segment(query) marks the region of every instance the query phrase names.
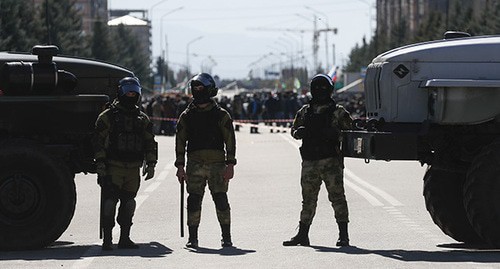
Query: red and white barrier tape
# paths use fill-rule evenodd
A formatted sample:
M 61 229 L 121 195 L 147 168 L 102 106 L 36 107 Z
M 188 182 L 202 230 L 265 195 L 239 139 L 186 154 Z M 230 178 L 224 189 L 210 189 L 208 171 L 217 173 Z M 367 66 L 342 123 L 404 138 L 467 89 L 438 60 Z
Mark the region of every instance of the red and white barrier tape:
M 233 122 L 238 123 L 259 123 L 263 122 L 264 123 L 283 122 L 293 122 L 293 119 L 241 119 L 237 120 L 233 120 Z M 174 122 L 178 121 L 178 118 L 173 118 L 155 117 L 150 117 L 151 120 L 166 121 L 174 121 Z

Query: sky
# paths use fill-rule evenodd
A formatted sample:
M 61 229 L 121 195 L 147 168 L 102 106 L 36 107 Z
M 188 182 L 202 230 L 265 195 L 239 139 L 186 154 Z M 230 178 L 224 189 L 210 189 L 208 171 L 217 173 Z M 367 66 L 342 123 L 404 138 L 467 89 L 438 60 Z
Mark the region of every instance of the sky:
M 189 64 L 191 73 L 206 72 L 216 75 L 223 79 L 240 79 L 248 77 L 250 70 L 254 76 L 264 77 L 264 71 L 276 71 L 284 67 L 307 67 L 310 71 L 316 62 L 325 72 L 335 66 L 342 66 L 346 64 L 348 56 L 352 48 L 361 44 L 364 36 L 368 41 L 373 34 L 376 22 L 375 0 L 253 0 L 249 1 L 231 0 L 108 0 L 108 9 L 143 9 L 148 11 L 148 17 L 152 25 L 152 51 L 154 59 L 162 54 L 174 70 L 185 69 Z M 313 35 L 315 22 L 316 30 L 337 29 L 336 35 L 332 30 L 319 32 L 318 42 L 319 48 L 315 59 L 313 51 Z

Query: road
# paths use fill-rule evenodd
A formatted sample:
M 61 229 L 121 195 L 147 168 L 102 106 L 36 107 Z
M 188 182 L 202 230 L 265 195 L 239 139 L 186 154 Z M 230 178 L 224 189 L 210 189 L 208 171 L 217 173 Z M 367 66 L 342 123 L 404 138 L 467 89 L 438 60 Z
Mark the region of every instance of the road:
M 237 134 L 237 152 L 238 164 L 235 168 L 235 177 L 230 184 L 229 197 L 232 210 L 232 228 L 234 248 L 220 249 L 220 233 L 211 196 L 205 195 L 199 237 L 201 248 L 197 251 L 185 249 L 186 237 L 180 238 L 179 217 L 179 185 L 175 177 L 174 160 L 174 137 L 159 136 L 160 158 L 155 178 L 142 184 L 137 200 L 137 207 L 131 238 L 141 245 L 139 250 L 116 250 L 109 252 L 101 252 L 98 230 L 99 189 L 94 175 L 77 174 L 77 208 L 71 224 L 67 230 L 53 246 L 42 250 L 15 252 L 0 252 L 0 268 L 124 268 L 349 268 L 474 268 L 500 268 L 500 256 L 497 250 L 463 245 L 446 236 L 433 223 L 424 206 L 422 194 L 422 178 L 426 169 L 417 162 L 387 162 L 375 161 L 365 164 L 364 160 L 346 159 L 345 183 L 351 221 L 349 227 L 351 247 L 336 248 L 337 230 L 332 211 L 323 186 L 320 194 L 317 213 L 310 231 L 311 247 L 283 247 L 281 242 L 296 234 L 301 202 L 299 181 L 300 167 L 299 144 L 286 133 L 270 133 L 268 129 L 260 128 L 260 134 L 250 134 L 248 126 L 243 126 Z M 119 229 L 115 227 L 114 236 L 117 242 Z

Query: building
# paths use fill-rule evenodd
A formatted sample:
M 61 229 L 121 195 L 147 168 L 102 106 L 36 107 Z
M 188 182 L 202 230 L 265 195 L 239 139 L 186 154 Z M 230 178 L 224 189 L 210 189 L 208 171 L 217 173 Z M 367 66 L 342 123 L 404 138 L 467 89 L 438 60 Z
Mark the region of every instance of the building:
M 151 38 L 151 24 L 148 20 L 144 19 L 140 19 L 131 15 L 127 14 L 119 17 L 113 18 L 108 21 L 108 26 L 112 29 L 117 26 L 122 25 L 127 29 L 129 29 L 134 36 L 138 39 L 141 46 L 141 50 L 143 51 L 144 55 L 148 55 L 150 57 L 149 62 L 151 62 L 151 57 L 152 53 L 151 49 L 152 45 Z M 113 11 L 110 11 L 110 14 L 113 14 Z M 126 13 L 120 13 L 121 15 Z

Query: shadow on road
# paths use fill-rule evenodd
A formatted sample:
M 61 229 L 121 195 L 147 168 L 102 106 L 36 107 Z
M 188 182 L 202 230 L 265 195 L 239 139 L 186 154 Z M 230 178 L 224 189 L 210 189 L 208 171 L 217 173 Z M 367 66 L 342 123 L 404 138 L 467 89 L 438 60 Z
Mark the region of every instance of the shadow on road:
M 375 250 L 365 249 L 354 246 L 336 248 L 320 246 L 310 246 L 320 252 L 329 252 L 342 253 L 354 255 L 368 255 L 373 254 L 401 261 L 414 262 L 418 261 L 431 262 L 466 262 L 489 263 L 496 263 L 500 262 L 500 250 L 495 249 L 475 248 L 461 244 L 451 244 L 449 245 L 440 245 L 437 247 L 450 246 L 454 246 L 454 248 L 459 248 L 454 245 L 460 245 L 461 250 L 426 251 L 422 250 L 403 250 L 399 249 L 391 250 Z
M 223 256 L 235 256 L 244 255 L 249 253 L 253 253 L 257 252 L 254 250 L 250 250 L 240 249 L 236 247 L 227 247 L 218 249 L 214 249 L 208 248 L 200 247 L 196 249 L 188 248 L 184 248 L 187 250 L 194 253 L 205 254 L 217 254 Z
M 0 252 L 0 260 L 43 260 L 47 259 L 62 260 L 76 260 L 89 257 L 110 256 L 132 256 L 153 258 L 156 257 L 164 257 L 167 255 L 173 253 L 171 249 L 157 242 L 143 243 L 139 243 L 139 249 L 119 249 L 114 244 L 114 250 L 110 251 L 101 251 L 101 245 L 96 244 L 88 245 L 74 245 L 70 242 L 64 242 L 58 241 L 51 246 L 40 250 L 16 251 Z

